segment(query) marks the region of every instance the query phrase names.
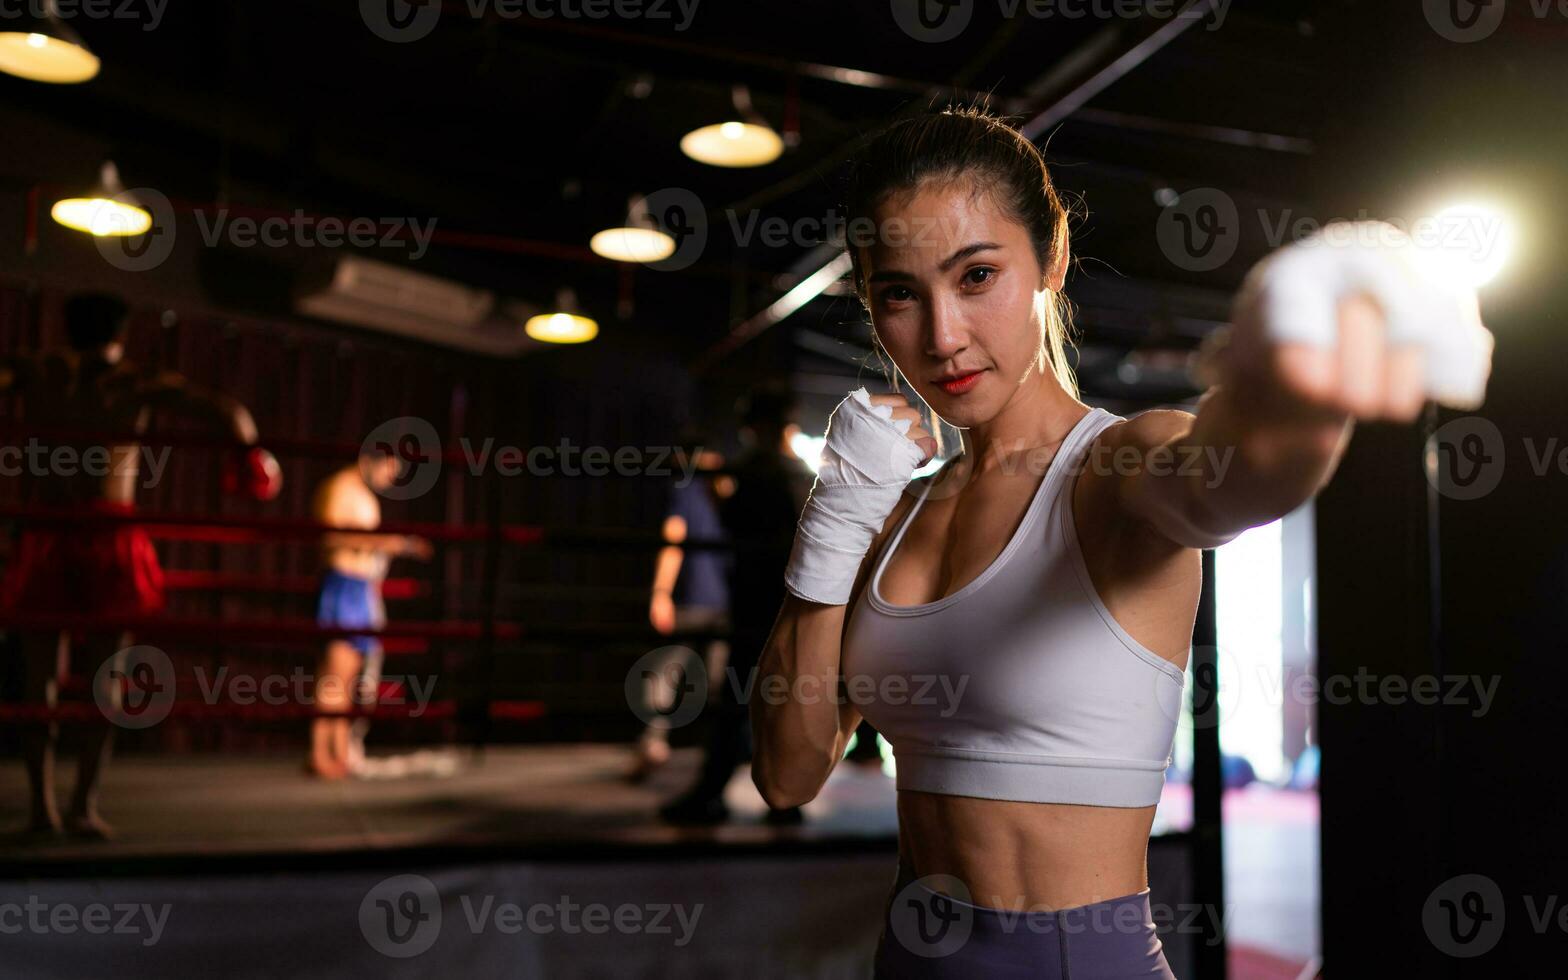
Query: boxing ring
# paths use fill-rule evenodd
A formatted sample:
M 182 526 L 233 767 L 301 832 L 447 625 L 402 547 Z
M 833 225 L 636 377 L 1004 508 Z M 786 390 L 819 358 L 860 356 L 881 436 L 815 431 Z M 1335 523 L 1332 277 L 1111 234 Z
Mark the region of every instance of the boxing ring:
M 629 784 L 630 740 L 617 744 L 552 741 L 550 699 L 500 688 L 501 667 L 531 640 L 564 644 L 571 650 L 657 648 L 726 638 L 716 630 L 658 634 L 646 625 L 599 621 L 533 621 L 504 614 L 503 552 L 537 560 L 551 551 L 652 553 L 666 542 L 652 530 L 502 524 L 493 514 L 485 525 L 387 521 L 373 533 L 423 536 L 438 550 L 480 549 L 482 577 L 464 590 L 481 597 L 477 616 L 410 619 L 396 615 L 400 604 L 432 597 L 438 587 L 418 577 L 389 577 L 384 593 L 393 617 L 381 630 L 330 628 L 304 616 L 53 615 L 21 609 L 0 613 L 0 631 L 119 633 L 166 654 L 151 670 L 125 671 L 121 736 L 134 749 L 113 761 L 103 778 L 104 808 L 120 832 L 114 841 L 79 841 L 0 837 L 0 918 L 107 907 L 128 929 L 23 931 L 8 937 L 0 975 L 75 976 L 91 973 L 109 957 L 132 975 L 201 970 L 240 975 L 425 975 L 461 970 L 508 976 L 862 976 L 870 962 L 898 853 L 895 790 L 883 773 L 840 765 L 800 826 L 773 826 L 751 783 L 738 773 L 726 794 L 736 820 L 702 828 L 664 826 L 654 813 L 696 773 L 699 749 L 685 746 L 646 783 Z M 297 731 L 325 711 L 297 696 L 280 703 L 237 703 L 213 696 L 192 673 L 244 656 L 278 671 L 309 666 L 327 640 L 373 635 L 385 650 L 387 679 L 438 656 L 438 682 L 422 699 L 384 678 L 377 701 L 336 713 L 372 719 L 371 747 L 420 732 L 422 744 L 403 778 L 312 781 L 300 771 L 298 752 L 159 755 L 134 750 L 146 729 Z M 1215 885 L 1218 844 L 1218 739 L 1201 727 L 1192 815 L 1163 803 L 1148 856 L 1154 902 L 1179 909 Z M 155 540 L 252 549 L 352 532 L 311 520 L 260 514 L 96 513 L 7 504 L 0 519 L 33 527 L 79 523 L 136 524 Z M 174 567 L 164 573 L 168 593 L 303 600 L 316 590 L 313 576 Z M 56 722 L 65 730 L 107 721 L 86 677 L 64 678 L 58 705 L 0 703 L 0 727 Z M 1162 939 L 1178 975 L 1189 975 L 1225 947 L 1188 928 Z M 27 784 L 14 764 L 0 778 L 0 821 L 18 822 Z M 268 442 L 279 454 L 344 461 L 360 447 L 316 442 Z M 616 920 L 638 917 L 637 929 L 569 922 L 562 903 Z M 216 439 L 159 436 L 139 440 L 199 450 L 224 448 Z M 748 550 L 746 542 L 691 540 L 684 547 Z M 514 928 L 518 916 L 550 919 L 549 928 Z M 632 690 L 618 673 L 603 679 L 606 688 Z M 264 928 L 274 942 L 244 941 Z

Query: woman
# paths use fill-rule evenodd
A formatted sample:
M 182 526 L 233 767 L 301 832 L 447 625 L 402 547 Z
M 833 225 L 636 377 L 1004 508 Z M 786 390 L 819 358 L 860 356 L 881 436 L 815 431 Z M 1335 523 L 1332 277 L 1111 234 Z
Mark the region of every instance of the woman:
M 899 122 L 870 142 L 855 168 L 847 215 L 855 286 L 898 373 L 933 412 L 963 432 L 963 451 L 932 477 L 905 486 L 939 446 L 904 396 L 852 394 L 833 414 L 819 478 L 801 520 L 786 580 L 790 592 L 767 643 L 754 696 L 755 782 L 771 807 L 802 805 L 818 793 L 863 714 L 892 742 L 898 770 L 901 869 L 877 954 L 878 977 L 1172 977 L 1152 922 L 1146 868 L 1147 842 L 1176 726 L 1200 586 L 1200 552 L 1290 512 L 1329 480 L 1356 418 L 1412 420 L 1422 408 L 1430 353 L 1421 343 L 1385 344 L 1383 314 L 1411 284 L 1387 277 L 1389 258 L 1370 245 L 1321 252 L 1358 274 L 1315 279 L 1294 260 L 1284 289 L 1260 271 L 1243 291 L 1229 347 L 1210 354 L 1216 380 L 1196 412 L 1147 411 L 1126 419 L 1083 404 L 1066 361 L 1062 287 L 1068 260 L 1067 216 L 1037 148 L 1005 123 L 977 109 L 955 109 Z M 1277 313 L 1281 301 L 1322 281 L 1330 323 L 1314 324 Z M 1443 321 L 1468 339 L 1472 362 L 1491 349 L 1474 313 L 1459 300 Z M 1288 344 L 1278 319 L 1299 330 Z

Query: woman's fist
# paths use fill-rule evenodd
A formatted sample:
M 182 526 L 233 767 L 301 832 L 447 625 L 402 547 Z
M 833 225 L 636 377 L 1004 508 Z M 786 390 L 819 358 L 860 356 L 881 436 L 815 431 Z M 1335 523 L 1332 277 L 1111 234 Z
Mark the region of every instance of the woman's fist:
M 1429 397 L 1455 407 L 1472 409 L 1480 405 L 1490 371 L 1493 338 L 1481 323 L 1475 291 L 1435 278 L 1423 268 L 1423 255 L 1396 229 L 1378 222 L 1330 225 L 1323 232 L 1274 253 L 1252 270 L 1237 299 L 1228 337 L 1206 346 L 1202 359 L 1208 382 L 1246 389 L 1324 411 L 1368 419 L 1413 420 Z
M 905 438 L 919 446 L 922 453 L 921 465 L 928 463 L 937 453 L 937 442 L 932 433 L 924 427 L 919 411 L 911 405 L 904 395 L 895 393 L 869 396 L 873 405 L 890 407 L 892 411 L 891 421 L 907 420 L 910 424 L 908 429 L 904 434 Z

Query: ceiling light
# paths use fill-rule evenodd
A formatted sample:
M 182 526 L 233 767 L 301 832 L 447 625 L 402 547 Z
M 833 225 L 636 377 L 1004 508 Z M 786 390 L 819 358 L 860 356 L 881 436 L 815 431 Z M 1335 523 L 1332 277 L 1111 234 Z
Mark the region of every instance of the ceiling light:
M 125 190 L 113 162 L 105 161 L 101 169 L 99 183 L 81 195 L 57 201 L 50 210 L 53 219 L 66 227 L 101 237 L 116 237 L 140 235 L 151 229 L 152 216 L 133 195 Z
M 676 242 L 671 236 L 658 228 L 657 223 L 647 208 L 643 198 L 634 196 L 630 204 L 625 224 L 620 227 L 606 229 L 595 234 L 590 240 L 590 249 L 596 254 L 613 261 L 645 263 L 657 262 L 667 258 L 676 251 Z
M 73 84 L 87 81 L 99 74 L 100 62 L 76 33 L 62 22 L 57 13 L 55 0 L 46 0 L 40 12 L 20 12 L 15 18 L 7 17 L 0 26 L 0 71 L 35 81 L 59 84 Z
M 702 127 L 686 134 L 681 140 L 680 147 L 686 155 L 700 162 L 723 167 L 753 167 L 770 163 L 782 156 L 784 141 L 752 107 L 747 87 L 736 85 L 732 90 L 732 98 L 738 118 Z
M 557 295 L 556 310 L 530 317 L 524 326 L 525 332 L 532 339 L 546 343 L 569 344 L 586 342 L 596 338 L 598 331 L 597 322 L 579 312 L 575 298 L 571 290 L 562 289 Z

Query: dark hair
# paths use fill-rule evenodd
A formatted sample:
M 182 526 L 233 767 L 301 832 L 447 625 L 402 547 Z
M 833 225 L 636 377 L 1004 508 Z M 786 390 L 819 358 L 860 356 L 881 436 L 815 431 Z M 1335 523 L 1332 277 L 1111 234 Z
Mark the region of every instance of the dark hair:
M 737 407 L 742 424 L 754 430 L 781 431 L 792 421 L 798 405 L 795 394 L 785 383 L 770 380 L 761 384 L 742 396 Z
M 84 352 L 93 351 L 113 342 L 123 339 L 127 327 L 128 307 L 124 302 L 109 293 L 75 293 L 64 303 L 64 317 L 68 344 L 75 350 Z
M 1029 139 L 1003 119 L 980 106 L 964 106 L 930 112 L 895 122 L 869 140 L 855 159 L 850 172 L 845 215 L 854 288 L 869 310 L 861 248 L 865 245 L 863 229 L 875 228 L 875 212 L 891 194 L 915 190 L 925 183 L 967 184 L 991 194 L 999 209 L 1028 230 L 1041 270 L 1051 269 L 1069 250 L 1069 212 L 1055 188 L 1042 154 Z M 1042 352 L 1062 386 L 1076 397 L 1078 386 L 1066 358 L 1071 312 L 1065 299 L 1053 290 L 1044 310 L 1046 333 Z

